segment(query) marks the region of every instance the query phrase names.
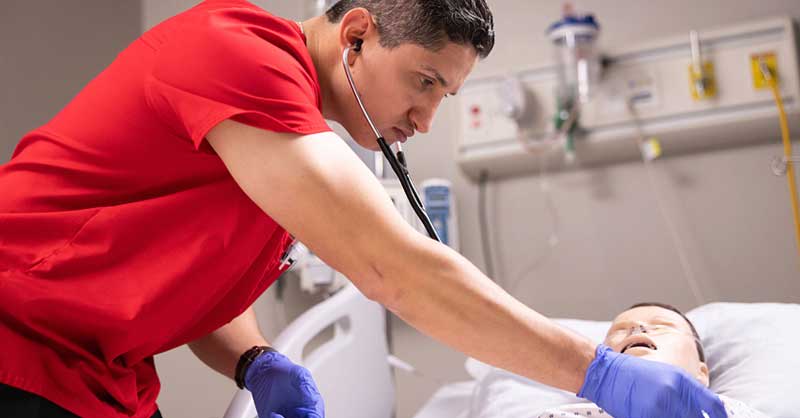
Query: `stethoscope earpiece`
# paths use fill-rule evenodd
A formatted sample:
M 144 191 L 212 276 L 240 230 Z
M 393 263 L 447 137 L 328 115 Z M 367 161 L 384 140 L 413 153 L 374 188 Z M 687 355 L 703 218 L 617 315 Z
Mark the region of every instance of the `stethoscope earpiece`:
M 363 40 L 361 39 L 357 39 L 354 43 L 352 49 L 356 52 L 360 52 L 362 48 L 363 42 Z

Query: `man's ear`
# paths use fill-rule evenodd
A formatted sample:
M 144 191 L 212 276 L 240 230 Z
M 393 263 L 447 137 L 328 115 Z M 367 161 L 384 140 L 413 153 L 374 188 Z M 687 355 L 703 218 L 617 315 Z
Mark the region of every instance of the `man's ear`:
M 704 386 L 709 387 L 710 382 L 708 365 L 704 362 L 699 362 L 699 369 L 695 376 L 697 380 L 701 382 Z
M 339 42 L 342 49 L 348 46 L 354 46 L 360 39 L 363 43 L 364 39 L 368 38 L 377 32 L 372 16 L 366 8 L 353 8 L 346 13 L 341 19 L 339 29 Z

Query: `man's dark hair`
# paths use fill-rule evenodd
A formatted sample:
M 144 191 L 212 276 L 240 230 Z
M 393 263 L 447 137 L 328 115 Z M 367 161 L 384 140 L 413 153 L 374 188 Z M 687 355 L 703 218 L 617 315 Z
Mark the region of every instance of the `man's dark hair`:
M 705 356 L 702 344 L 701 343 L 699 335 L 694 325 L 680 310 L 675 307 L 671 305 L 662 303 L 654 302 L 645 302 L 643 303 L 638 303 L 633 305 L 626 310 L 628 310 L 640 307 L 652 307 L 650 306 L 658 307 L 672 311 L 679 314 L 689 325 L 693 335 L 695 338 L 695 345 L 701 362 L 705 362 Z
M 434 51 L 444 47 L 447 40 L 459 44 L 472 45 L 482 59 L 487 57 L 494 45 L 493 15 L 484 0 L 340 0 L 330 7 L 326 13 L 328 20 L 333 23 L 338 23 L 347 12 L 353 8 L 362 7 L 369 11 L 375 19 L 382 47 L 393 48 L 403 43 L 413 43 Z

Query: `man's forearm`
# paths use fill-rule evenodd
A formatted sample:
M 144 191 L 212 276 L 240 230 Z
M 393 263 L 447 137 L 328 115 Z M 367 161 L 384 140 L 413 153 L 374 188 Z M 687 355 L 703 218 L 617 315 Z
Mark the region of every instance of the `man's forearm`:
M 254 310 L 251 306 L 242 314 L 229 323 L 206 336 L 192 342 L 188 344 L 195 355 L 207 365 L 222 374 L 232 379 L 234 378 L 236 365 L 242 353 L 256 345 L 269 345 L 259 330 Z
M 584 380 L 584 373 L 594 355 L 594 348 L 590 342 L 560 328 L 512 298 L 456 253 L 416 233 L 399 214 L 383 187 L 340 138 L 330 132 L 304 136 L 265 131 L 232 121 L 226 121 L 215 127 L 207 136 L 209 142 L 226 165 L 239 186 L 260 208 L 332 267 L 349 277 L 365 295 L 384 304 L 421 330 L 474 357 L 554 386 L 577 391 Z
M 420 253 L 408 258 L 416 260 L 415 265 L 393 271 L 385 271 L 384 282 L 389 289 L 381 294 L 383 303 L 396 314 L 419 330 L 466 354 L 485 362 L 547 384 L 577 393 L 582 385 L 586 371 L 594 356 L 596 344 L 561 327 L 514 299 L 465 259 L 450 249 L 430 241 L 419 248 Z

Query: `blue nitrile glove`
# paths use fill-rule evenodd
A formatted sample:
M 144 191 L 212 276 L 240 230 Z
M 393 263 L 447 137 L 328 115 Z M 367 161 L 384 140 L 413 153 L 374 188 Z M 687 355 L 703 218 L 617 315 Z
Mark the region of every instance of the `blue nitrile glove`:
M 723 404 L 718 397 L 681 369 L 671 365 L 647 360 L 615 352 L 607 346 L 600 344 L 596 350 L 596 356 L 590 365 L 583 385 L 578 395 L 595 403 L 616 418 L 704 418 L 703 411 L 707 413 L 708 418 L 728 418 Z
M 324 418 L 324 407 L 322 398 L 310 373 L 306 368 L 293 363 L 285 356 L 277 352 L 266 352 L 255 359 L 245 373 L 245 387 L 251 392 L 258 414 L 260 418 Z

